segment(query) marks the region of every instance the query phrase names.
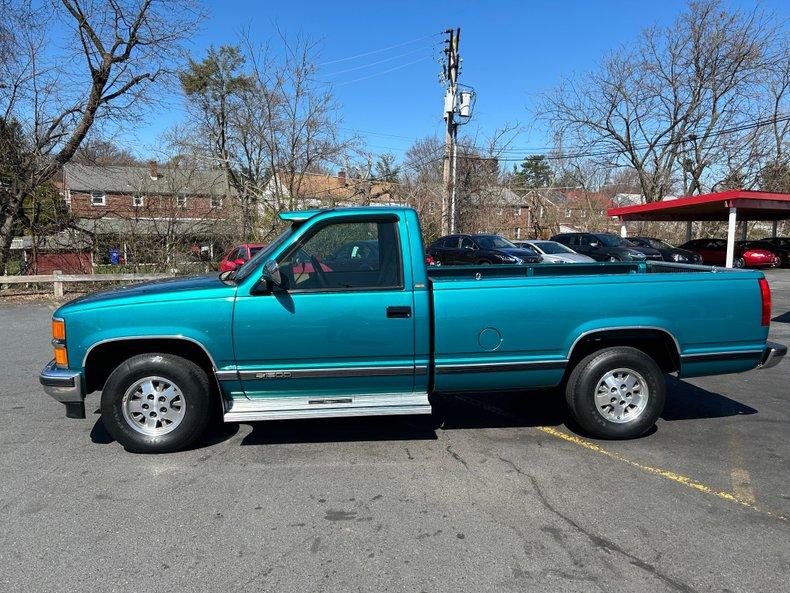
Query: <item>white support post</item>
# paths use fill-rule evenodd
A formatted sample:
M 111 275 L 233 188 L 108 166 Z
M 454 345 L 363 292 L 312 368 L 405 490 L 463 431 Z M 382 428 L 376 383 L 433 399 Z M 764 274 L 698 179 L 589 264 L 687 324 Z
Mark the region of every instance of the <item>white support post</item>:
M 778 222 L 779 221 L 775 220 L 772 223 L 772 237 L 776 239 L 778 232 Z
M 737 208 L 731 207 L 729 209 L 726 255 L 726 268 L 733 268 L 734 258 L 734 253 L 737 218 Z
M 64 298 L 64 293 L 63 282 L 59 279 L 62 272 L 61 270 L 53 270 L 53 286 L 54 296 L 57 298 Z
M 691 241 L 692 237 L 692 221 L 687 221 L 686 223 L 685 240 L 687 242 Z
M 620 236 L 624 238 L 628 237 L 627 236 L 627 229 L 625 221 L 621 219 L 620 226 Z

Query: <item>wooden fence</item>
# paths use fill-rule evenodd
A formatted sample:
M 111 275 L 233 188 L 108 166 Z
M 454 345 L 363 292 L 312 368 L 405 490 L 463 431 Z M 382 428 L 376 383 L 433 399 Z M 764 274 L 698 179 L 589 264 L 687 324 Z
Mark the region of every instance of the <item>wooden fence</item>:
M 109 274 L 63 274 L 58 270 L 54 270 L 52 275 L 34 275 L 0 276 L 0 288 L 12 284 L 30 284 L 53 283 L 54 297 L 64 297 L 64 283 L 91 282 L 104 282 L 115 281 L 138 282 L 164 279 L 173 277 L 174 273 L 142 274 L 127 273 Z

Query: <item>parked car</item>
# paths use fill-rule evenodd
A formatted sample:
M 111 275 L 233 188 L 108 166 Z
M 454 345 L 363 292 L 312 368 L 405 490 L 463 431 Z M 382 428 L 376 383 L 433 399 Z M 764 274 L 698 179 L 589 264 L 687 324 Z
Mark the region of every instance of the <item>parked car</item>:
M 656 249 L 661 255 L 664 261 L 680 263 L 692 263 L 697 264 L 702 263 L 702 257 L 698 254 L 694 252 L 676 247 L 662 240 L 652 237 L 636 236 L 638 237 L 628 237 L 628 241 L 639 247 L 646 247 Z
M 726 239 L 712 238 L 690 240 L 679 247 L 695 252 L 700 255 L 704 264 L 722 266 L 726 264 L 726 248 L 727 244 Z M 745 246 L 739 240 L 734 247 L 734 267 L 749 267 L 758 268 L 775 267 L 779 265 L 779 259 L 773 252 L 762 249 L 751 249 Z
M 265 247 L 265 244 L 243 244 L 234 247 L 220 260 L 218 268 L 220 272 L 230 271 L 236 269 L 245 263 L 250 259 L 259 251 Z
M 783 246 L 781 245 L 780 241 L 757 240 L 738 241 L 739 246 L 744 249 L 758 249 L 772 252 L 779 258 L 781 267 L 786 267 L 790 266 L 790 244 Z
M 427 252 L 433 259 L 442 265 L 520 264 L 525 263 L 539 263 L 543 259 L 534 249 L 525 247 L 518 247 L 506 239 L 497 235 L 478 234 L 474 235 L 451 235 L 440 238 L 428 247 Z
M 761 240 L 769 243 L 777 247 L 785 249 L 790 249 L 790 237 L 769 237 L 761 239 Z
M 654 261 L 663 259 L 658 251 L 652 248 L 638 247 L 617 235 L 609 233 L 562 233 L 554 236 L 550 239 L 567 246 L 577 252 L 588 256 L 597 261 L 642 261 L 649 259 Z
M 112 437 L 131 452 L 159 453 L 183 449 L 196 441 L 214 418 L 232 422 L 284 419 L 431 413 L 430 393 L 466 392 L 485 395 L 492 391 L 562 386 L 570 414 L 587 433 L 601 438 L 629 438 L 646 433 L 661 415 L 666 397 L 665 374 L 677 372 L 683 378 L 745 371 L 777 364 L 788 348 L 767 340 L 771 316 L 769 285 L 761 271 L 711 271 L 636 264 L 604 265 L 606 273 L 592 274 L 583 266 L 542 266 L 534 276 L 513 265 L 466 268 L 426 267 L 417 213 L 410 208 L 367 208 L 280 213 L 287 230 L 235 272 L 166 280 L 96 293 L 70 301 L 53 312 L 52 341 L 55 357 L 38 376 L 46 393 L 65 405 L 67 417 L 86 418 L 85 396 L 101 390 L 101 420 Z M 356 226 L 361 231 L 376 226 L 381 269 L 325 270 L 316 263 L 335 251 Z M 295 280 L 293 266 L 314 261 L 313 269 Z
M 565 245 L 554 241 L 546 240 L 527 240 L 525 241 L 514 241 L 513 243 L 520 247 L 529 247 L 535 250 L 542 257 L 544 262 L 551 263 L 575 263 L 594 262 L 595 260 L 588 256 L 577 253 Z

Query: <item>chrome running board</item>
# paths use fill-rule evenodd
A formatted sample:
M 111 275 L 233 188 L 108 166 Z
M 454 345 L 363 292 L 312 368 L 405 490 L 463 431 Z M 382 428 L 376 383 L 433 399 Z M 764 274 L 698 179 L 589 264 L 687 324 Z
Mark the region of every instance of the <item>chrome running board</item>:
M 388 394 L 341 396 L 280 397 L 272 398 L 238 399 L 227 402 L 223 420 L 227 422 L 241 422 L 265 420 L 339 417 L 424 414 L 430 414 L 432 410 L 426 393 L 406 393 L 402 394 Z

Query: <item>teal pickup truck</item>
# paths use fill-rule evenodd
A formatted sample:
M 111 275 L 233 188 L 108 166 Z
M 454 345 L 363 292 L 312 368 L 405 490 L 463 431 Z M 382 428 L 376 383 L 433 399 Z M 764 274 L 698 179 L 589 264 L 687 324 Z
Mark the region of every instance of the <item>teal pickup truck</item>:
M 85 418 L 85 395 L 101 390 L 101 416 L 107 429 L 128 451 L 164 452 L 182 449 L 196 440 L 214 416 L 228 422 L 345 416 L 431 413 L 429 395 L 438 392 L 486 392 L 563 386 L 571 414 L 585 431 L 602 438 L 634 438 L 649 429 L 661 414 L 665 400 L 665 372 L 687 377 L 738 372 L 775 365 L 786 352 L 786 347 L 766 341 L 770 322 L 770 290 L 762 272 L 685 265 L 631 262 L 426 268 L 418 217 L 412 209 L 395 207 L 318 210 L 280 214 L 288 229 L 236 271 L 139 285 L 83 296 L 57 309 L 52 321 L 55 358 L 39 375 L 46 392 L 66 406 L 67 417 Z

